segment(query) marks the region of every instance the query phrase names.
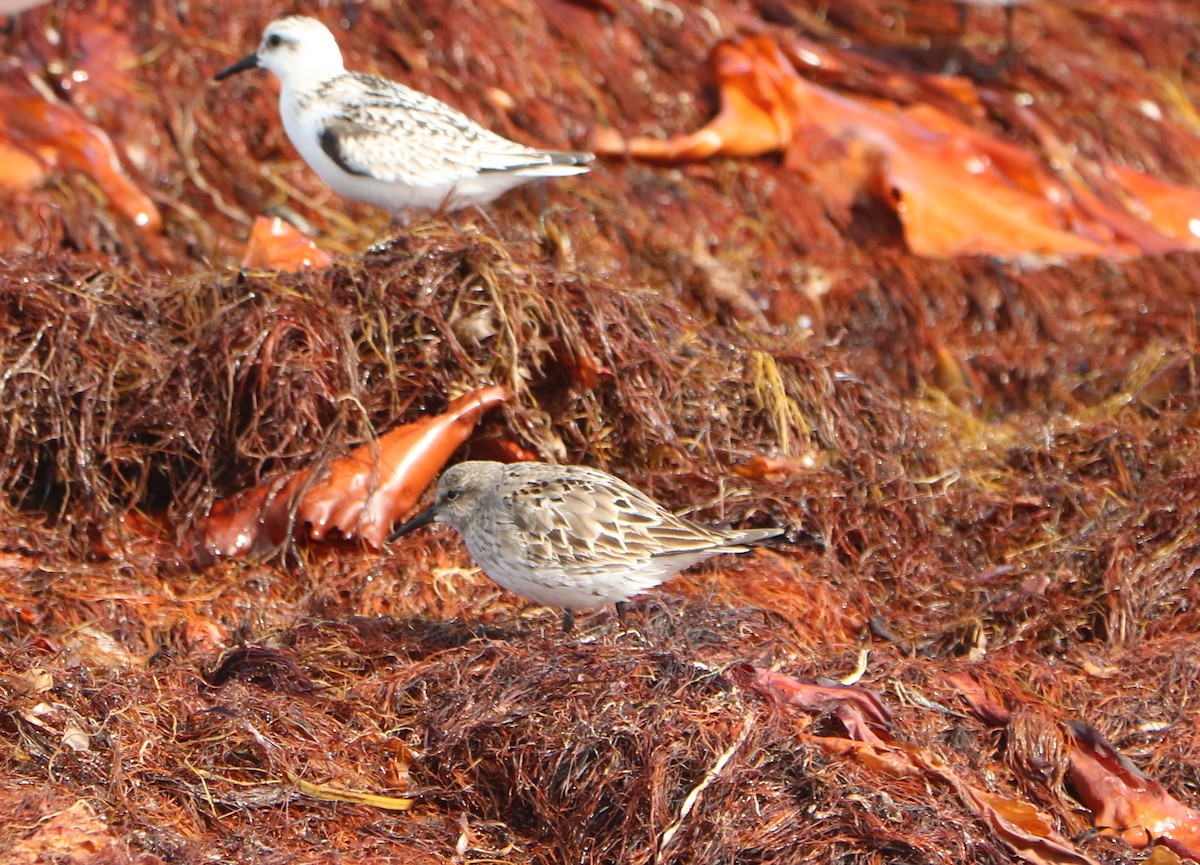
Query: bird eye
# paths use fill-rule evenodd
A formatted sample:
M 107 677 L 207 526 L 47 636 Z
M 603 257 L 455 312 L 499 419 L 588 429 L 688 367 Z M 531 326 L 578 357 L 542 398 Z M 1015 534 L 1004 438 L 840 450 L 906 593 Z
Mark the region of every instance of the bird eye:
M 266 39 L 268 47 L 275 48 L 282 44 L 283 40 L 279 34 L 273 33 Z
M 450 490 L 446 492 L 444 497 L 444 501 L 451 502 L 457 499 L 459 495 L 459 490 Z

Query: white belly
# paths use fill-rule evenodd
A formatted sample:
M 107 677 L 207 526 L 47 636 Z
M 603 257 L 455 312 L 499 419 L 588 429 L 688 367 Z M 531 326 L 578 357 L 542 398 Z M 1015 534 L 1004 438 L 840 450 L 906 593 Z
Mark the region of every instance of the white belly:
M 493 581 L 509 591 L 541 605 L 574 611 L 592 608 L 621 601 L 659 585 L 676 574 L 681 569 L 668 559 L 651 559 L 629 562 L 627 566 L 611 567 L 565 568 L 544 564 L 532 565 L 522 560 L 516 546 L 496 543 L 497 533 L 467 530 L 463 537 L 473 559 Z
M 280 113 L 289 139 L 305 161 L 328 186 L 345 197 L 396 213 L 411 208 L 430 210 L 453 210 L 474 204 L 486 204 L 505 192 L 534 178 L 501 171 L 481 173 L 464 170 L 462 175 L 449 181 L 444 176 L 431 179 L 428 185 L 382 180 L 366 175 L 347 172 L 321 148 L 319 119 L 315 114 L 298 110 L 289 92 L 285 90 L 281 93 Z

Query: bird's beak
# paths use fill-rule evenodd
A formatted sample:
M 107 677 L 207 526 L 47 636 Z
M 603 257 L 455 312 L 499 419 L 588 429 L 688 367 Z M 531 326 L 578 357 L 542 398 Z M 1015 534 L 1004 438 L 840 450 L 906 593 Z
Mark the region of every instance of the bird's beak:
M 428 524 L 436 518 L 437 514 L 437 506 L 435 504 L 412 519 L 403 524 L 393 531 L 388 540 L 389 543 L 393 542 L 402 535 Z
M 249 69 L 258 67 L 259 63 L 259 59 L 257 53 L 251 53 L 236 63 L 219 72 L 214 75 L 214 80 L 220 81 L 235 74 Z

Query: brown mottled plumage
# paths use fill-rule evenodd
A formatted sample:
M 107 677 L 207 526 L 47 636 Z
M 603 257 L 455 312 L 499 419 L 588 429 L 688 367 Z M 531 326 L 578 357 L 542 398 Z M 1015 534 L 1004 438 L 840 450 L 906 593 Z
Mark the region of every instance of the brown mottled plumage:
M 440 476 L 435 505 L 395 531 L 392 539 L 435 520 L 459 530 L 475 562 L 499 585 L 536 603 L 565 610 L 564 627 L 569 629 L 573 611 L 608 603 L 622 604 L 627 598 L 663 583 L 681 571 L 721 553 L 746 553 L 753 544 L 783 534 L 781 529 L 724 530 L 708 528 L 674 515 L 626 482 L 598 470 L 580 466 L 474 461 L 455 465 Z

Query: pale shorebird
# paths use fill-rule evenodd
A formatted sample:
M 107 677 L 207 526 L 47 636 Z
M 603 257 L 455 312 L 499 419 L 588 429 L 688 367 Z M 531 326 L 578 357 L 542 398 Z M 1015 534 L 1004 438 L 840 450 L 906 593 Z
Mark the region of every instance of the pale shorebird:
M 433 97 L 384 78 L 346 70 L 335 37 L 319 20 L 294 15 L 276 20 L 266 27 L 258 50 L 215 75 L 216 81 L 256 66 L 270 70 L 281 83 L 280 112 L 287 135 L 310 167 L 338 194 L 397 213 L 408 208 L 437 210 L 484 204 L 516 186 L 540 178 L 586 173 L 593 154 L 536 149 L 514 142 L 484 129 L 459 111 Z
M 747 553 L 754 544 L 784 534 L 781 528 L 726 530 L 706 527 L 675 515 L 624 481 L 594 468 L 527 462 L 508 464 L 486 461 L 468 461 L 449 468 L 440 477 L 434 505 L 394 531 L 392 539 L 434 521 L 451 526 L 461 534 L 474 561 L 500 586 L 538 604 L 563 610 L 563 629 L 572 629 L 575 611 L 614 602 L 623 620 L 625 600 L 665 582 L 683 570 L 722 553 Z

